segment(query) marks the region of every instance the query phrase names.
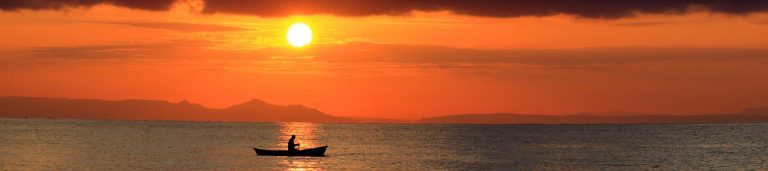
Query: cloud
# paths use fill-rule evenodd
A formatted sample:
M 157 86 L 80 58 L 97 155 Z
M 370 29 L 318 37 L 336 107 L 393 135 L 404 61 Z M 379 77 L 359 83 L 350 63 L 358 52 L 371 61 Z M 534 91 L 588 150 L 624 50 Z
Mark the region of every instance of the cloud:
M 625 22 L 613 24 L 615 25 L 613 26 L 630 27 L 640 27 L 653 26 L 669 24 L 672 22 L 664 21 L 645 21 L 643 22 Z
M 632 16 L 641 13 L 664 14 L 682 14 L 701 9 L 705 9 L 711 12 L 740 15 L 768 11 L 768 1 L 760 0 L 666 0 L 662 1 L 636 0 L 582 0 L 578 1 L 568 0 L 539 0 L 535 1 L 521 0 L 490 0 L 484 1 L 460 0 L 318 0 L 199 0 L 204 2 L 203 13 L 228 13 L 275 17 L 304 14 L 306 15 L 321 14 L 344 16 L 393 15 L 406 15 L 414 11 L 450 11 L 454 13 L 465 15 L 491 17 L 547 16 L 551 15 L 564 14 L 587 18 L 601 18 L 612 19 Z M 60 9 L 66 7 L 73 7 L 90 6 L 98 4 L 110 4 L 130 8 L 152 10 L 165 10 L 170 8 L 176 0 L 14 0 L 0 1 L 0 9 L 5 10 L 32 9 Z
M 413 11 L 449 11 L 459 14 L 475 16 L 498 17 L 543 16 L 562 14 L 567 14 L 587 18 L 618 18 L 632 16 L 637 13 L 649 13 L 678 14 L 690 12 L 693 7 L 705 8 L 712 12 L 731 14 L 746 14 L 754 12 L 764 11 L 768 10 L 768 1 L 758 0 L 742 0 L 738 1 L 720 0 L 669 0 L 659 1 L 637 0 L 624 0 L 620 1 L 610 0 L 539 0 L 535 1 L 521 0 L 492 0 L 484 1 L 462 0 L 422 0 L 418 1 L 408 0 L 285 0 L 278 1 L 265 0 L 205 0 L 204 13 L 218 13 L 216 12 L 247 14 L 263 16 L 284 16 L 296 14 L 325 14 L 347 16 L 387 15 L 397 15 L 406 14 Z
M 213 42 L 194 40 L 177 40 L 167 42 L 63 47 L 41 47 L 30 49 L 26 52 L 17 52 L 15 57 L 0 61 L 0 68 L 34 68 L 52 66 L 66 66 L 80 68 L 108 69 L 114 67 L 129 69 L 168 70 L 232 71 L 248 73 L 303 75 L 362 75 L 419 76 L 453 74 L 482 74 L 503 75 L 521 73 L 595 72 L 609 74 L 614 73 L 618 74 L 636 72 L 651 74 L 672 74 L 691 73 L 696 70 L 707 69 L 719 75 L 727 75 L 737 71 L 753 69 L 758 70 L 768 62 L 768 49 L 723 49 L 701 48 L 647 48 L 643 47 L 627 48 L 550 49 L 476 49 L 421 45 L 377 44 L 359 42 L 342 44 L 316 44 L 301 50 L 285 47 L 278 47 L 246 50 L 238 49 L 222 49 Z
M 23 9 L 38 10 L 57 10 L 66 8 L 87 7 L 100 4 L 111 4 L 116 6 L 137 9 L 156 11 L 168 10 L 178 0 L 4 0 L 0 2 L 0 10 L 5 11 L 11 11 Z
M 211 42 L 202 40 L 171 40 L 164 42 L 134 43 L 128 44 L 93 45 L 85 46 L 63 47 L 39 47 L 31 49 L 28 57 L 35 59 L 72 60 L 154 60 L 197 60 L 214 59 L 227 57 L 223 59 L 255 59 L 263 55 L 251 53 L 245 53 L 238 51 L 219 50 L 211 48 Z
M 475 65 L 481 66 L 502 64 L 519 65 L 529 65 L 553 68 L 559 68 L 584 69 L 599 66 L 616 66 L 641 63 L 676 63 L 699 62 L 767 62 L 768 49 L 669 48 L 654 48 L 638 47 L 616 48 L 554 49 L 478 49 L 423 45 L 381 44 L 377 44 L 362 42 L 353 42 L 342 44 L 320 44 L 298 51 L 288 48 L 282 47 L 248 50 L 229 50 L 209 47 L 215 46 L 210 42 L 197 40 L 179 40 L 170 42 L 115 45 L 104 45 L 69 47 L 44 47 L 33 49 L 30 54 L 37 59 L 141 59 L 145 60 L 166 59 L 178 59 L 189 60 L 206 59 L 231 60 L 267 61 L 298 64 L 317 62 L 346 65 L 369 64 L 393 66 L 428 66 L 457 68 Z
M 548 65 L 608 64 L 615 64 L 645 62 L 698 61 L 734 61 L 757 60 L 768 60 L 764 55 L 768 53 L 768 49 L 690 48 L 658 48 L 644 47 L 563 49 L 479 49 L 424 45 L 377 44 L 361 42 L 353 42 L 344 44 L 332 45 L 317 45 L 299 53 L 292 53 L 292 51 L 276 51 L 271 53 L 276 55 L 291 56 L 312 55 L 314 60 L 339 63 L 372 62 L 415 63 L 510 63 Z
M 240 31 L 249 30 L 244 28 L 238 27 L 217 25 L 205 24 L 180 23 L 174 22 L 167 23 L 165 22 L 157 22 L 155 23 L 107 23 L 110 24 L 114 24 L 127 25 L 137 27 L 149 28 L 156 29 L 162 29 L 180 32 L 221 32 Z

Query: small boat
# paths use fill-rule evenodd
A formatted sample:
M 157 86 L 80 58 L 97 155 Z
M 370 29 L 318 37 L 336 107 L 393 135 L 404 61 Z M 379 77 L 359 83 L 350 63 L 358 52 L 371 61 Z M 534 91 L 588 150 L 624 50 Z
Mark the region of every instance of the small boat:
M 255 147 L 253 148 L 257 154 L 257 155 L 272 156 L 311 156 L 320 157 L 325 156 L 324 154 L 328 146 L 323 146 L 321 147 L 306 149 L 292 151 L 284 150 L 268 150 L 256 148 Z

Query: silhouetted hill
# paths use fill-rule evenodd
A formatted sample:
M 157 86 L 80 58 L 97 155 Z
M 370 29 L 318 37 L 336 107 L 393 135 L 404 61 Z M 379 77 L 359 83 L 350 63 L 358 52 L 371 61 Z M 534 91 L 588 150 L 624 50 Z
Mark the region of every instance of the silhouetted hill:
M 453 115 L 425 118 L 419 121 L 419 123 L 462 123 L 485 124 L 652 124 L 675 123 L 768 123 L 768 108 L 751 108 L 737 114 L 719 114 L 697 115 L 638 115 L 588 115 L 584 114 L 578 115 L 565 115 L 561 116 L 551 115 L 534 115 L 506 113 L 488 114 L 467 114 Z
M 361 123 L 407 123 L 407 121 L 388 119 L 349 117 L 341 117 L 326 114 L 318 110 L 300 105 L 274 105 L 256 99 L 222 109 L 208 108 L 186 101 L 176 103 L 154 100 L 124 100 L 116 101 L 91 99 L 48 98 L 26 97 L 0 97 L 0 117 L 33 118 L 105 119 L 130 120 L 179 120 L 202 121 L 234 121 L 257 122 L 308 122 Z M 645 115 L 633 113 L 595 113 L 559 116 L 504 113 L 490 114 L 466 114 L 424 118 L 418 123 L 463 123 L 486 124 L 630 124 L 663 123 L 768 123 L 768 107 L 762 108 L 748 108 L 739 113 L 733 114 L 683 115 Z
M 259 121 L 267 121 L 274 122 L 285 121 L 308 122 L 353 122 L 355 121 L 345 118 L 337 117 L 326 114 L 316 109 L 310 108 L 300 105 L 296 105 L 278 106 L 270 104 L 260 100 L 255 99 L 250 101 L 223 109 L 221 112 L 223 116 L 227 117 L 227 120 L 247 121 L 251 120 L 255 117 L 258 117 Z
M 413 123 L 413 121 L 400 120 L 396 119 L 375 118 L 359 117 L 351 117 L 339 116 L 339 117 L 348 119 L 353 120 L 354 120 L 359 123 Z
M 367 122 L 371 120 L 359 120 L 352 118 L 331 116 L 318 110 L 299 105 L 289 105 L 285 106 L 269 104 L 260 100 L 254 100 L 222 109 L 207 108 L 200 105 L 184 101 L 177 103 L 153 100 L 126 100 L 116 101 L 89 99 L 49 98 L 25 97 L 0 97 L 0 117 L 10 117 L 23 118 L 27 117 L 40 118 L 100 119 L 139 120 L 182 120 L 205 121 L 242 121 L 265 122 Z
M 739 113 L 739 114 L 748 115 L 759 115 L 768 116 L 768 107 L 764 107 L 760 108 L 748 108 Z

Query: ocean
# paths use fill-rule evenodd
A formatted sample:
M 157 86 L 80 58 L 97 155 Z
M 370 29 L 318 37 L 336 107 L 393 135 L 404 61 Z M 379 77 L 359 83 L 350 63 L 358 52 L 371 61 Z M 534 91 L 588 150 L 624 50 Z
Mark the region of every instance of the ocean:
M 0 170 L 295 170 L 764 170 L 768 169 L 768 124 L 627 125 L 460 125 L 366 124 L 271 123 L 205 122 L 79 120 L 48 119 L 0 119 Z M 287 157 L 257 156 L 252 148 L 284 149 L 290 134 L 295 134 L 302 148 L 329 145 L 325 157 Z

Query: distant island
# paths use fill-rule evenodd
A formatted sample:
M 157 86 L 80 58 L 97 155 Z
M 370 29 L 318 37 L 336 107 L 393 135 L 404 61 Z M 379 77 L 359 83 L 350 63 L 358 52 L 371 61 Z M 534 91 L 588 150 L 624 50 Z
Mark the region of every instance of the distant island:
M 171 120 L 194 121 L 231 121 L 254 122 L 310 122 L 333 123 L 380 123 L 403 122 L 398 120 L 371 118 L 345 117 L 328 115 L 318 110 L 300 105 L 274 105 L 256 99 L 222 109 L 208 108 L 189 102 L 185 100 L 177 103 L 155 100 L 124 100 L 116 101 L 92 99 L 49 98 L 29 97 L 0 97 L 0 117 L 23 118 L 55 118 L 78 119 L 102 119 L 125 120 Z
M 693 124 L 716 123 L 768 123 L 768 107 L 764 108 L 750 108 L 735 114 L 719 114 L 685 115 L 659 114 L 650 115 L 636 114 L 612 114 L 608 113 L 599 115 L 593 114 L 561 115 L 543 115 L 521 114 L 506 113 L 488 114 L 464 114 L 425 118 L 419 121 L 419 123 L 439 124 L 456 124 L 461 123 L 484 124 Z
M 346 117 L 330 115 L 315 109 L 299 105 L 275 105 L 256 99 L 225 108 L 208 108 L 185 100 L 175 103 L 157 100 L 122 100 L 114 101 L 110 100 L 88 99 L 25 97 L 14 97 L 0 97 L 0 117 L 15 118 L 53 118 L 76 119 L 144 120 L 216 121 L 265 122 L 308 122 L 331 123 L 412 123 L 435 124 L 657 124 L 680 123 L 768 123 L 768 107 L 762 108 L 748 108 L 739 113 L 729 114 L 680 115 L 668 114 L 658 114 L 652 115 L 617 113 L 593 114 L 558 115 L 517 114 L 511 113 L 481 114 L 463 114 L 424 118 L 416 122 L 402 120 L 354 117 Z

